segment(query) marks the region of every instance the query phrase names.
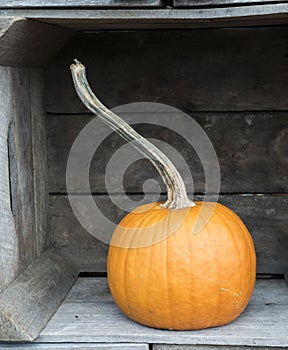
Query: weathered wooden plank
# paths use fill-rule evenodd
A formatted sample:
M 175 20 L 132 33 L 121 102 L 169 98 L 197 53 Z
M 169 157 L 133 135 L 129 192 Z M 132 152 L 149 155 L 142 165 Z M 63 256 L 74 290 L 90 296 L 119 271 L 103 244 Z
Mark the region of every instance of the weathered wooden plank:
M 35 339 L 46 324 L 68 292 L 77 277 L 77 275 L 71 266 L 61 257 L 52 250 L 48 250 L 35 262 L 31 265 L 7 288 L 0 295 L 0 339 L 6 341 L 30 341 Z
M 254 241 L 257 254 L 257 272 L 264 274 L 282 274 L 288 271 L 288 262 L 287 217 L 288 195 L 279 196 L 265 195 L 261 196 L 257 195 L 221 195 L 218 201 L 233 210 L 242 218 L 252 235 Z M 73 213 L 66 196 L 51 196 L 50 201 L 50 222 L 53 245 L 72 262 L 77 266 L 78 271 L 106 271 L 106 264 L 107 246 L 94 237 L 90 236 L 87 232 L 78 222 Z M 94 216 L 92 221 L 97 223 L 96 232 L 97 237 L 109 242 L 114 227 L 104 221 L 102 217 L 107 218 L 113 223 L 117 224 L 126 213 L 123 209 L 119 208 L 105 195 L 99 196 L 93 196 L 97 206 L 100 210 L 100 214 Z M 127 208 L 127 210 L 131 210 L 139 205 L 138 201 L 143 199 L 143 196 L 139 195 L 130 196 L 131 201 L 127 203 L 123 196 L 119 195 L 110 196 L 114 202 L 122 202 Z M 145 202 L 153 202 L 155 198 L 147 193 Z M 197 195 L 196 200 L 202 200 Z
M 257 4 L 265 5 L 265 3 L 270 2 L 268 3 L 274 2 L 278 2 L 278 0 L 271 0 L 273 1 L 267 0 L 191 0 L 173 0 L 173 7 L 177 8 L 186 7 L 184 8 L 189 8 L 207 6 L 218 6 L 223 5 L 230 6 L 234 5 L 234 6 L 238 5 L 242 5 Z
M 13 80 L 12 76 L 17 71 L 7 68 L 0 67 L 0 122 L 1 126 L 0 131 L 0 192 L 0 248 L 0 292 L 10 283 L 11 283 L 17 274 L 18 268 L 18 238 L 12 211 L 12 200 L 14 201 L 13 195 L 11 193 L 12 187 L 14 193 L 16 184 L 15 171 L 9 171 L 9 148 L 8 146 L 11 141 L 12 134 L 11 129 L 12 117 L 14 113 L 14 109 L 11 103 L 15 97 L 13 93 Z M 12 162 L 12 156 L 10 153 L 10 164 Z M 10 152 L 12 151 L 10 146 Z
M 30 72 L 30 88 L 31 108 L 32 130 L 33 169 L 34 181 L 35 218 L 36 244 L 37 254 L 40 255 L 44 250 L 50 246 L 50 242 L 47 217 L 48 213 L 49 198 L 48 193 L 48 184 L 47 141 L 44 105 L 44 87 L 43 70 L 31 69 Z
M 0 8 L 40 8 L 54 7 L 52 8 L 67 7 L 69 8 L 74 7 L 93 7 L 91 8 L 100 7 L 108 7 L 125 8 L 134 7 L 139 8 L 152 7 L 150 8 L 160 7 L 163 5 L 163 1 L 159 0 L 129 0 L 124 1 L 114 0 L 81 0 L 83 1 L 75 0 L 16 0 L 2 0 L 0 6 Z
M 237 346 L 228 346 L 230 345 L 224 346 L 215 346 L 205 345 L 207 346 L 199 345 L 201 346 L 195 345 L 182 345 L 160 344 L 157 344 L 153 345 L 153 350 L 255 350 L 254 346 L 249 347 Z M 283 348 L 279 347 L 272 347 L 274 348 L 268 347 L 264 347 L 260 346 L 262 347 L 257 347 L 257 350 L 269 350 L 273 349 L 274 350 L 283 350 Z
M 128 103 L 144 101 L 164 103 L 188 112 L 195 111 L 210 111 L 287 110 L 288 106 L 287 98 L 288 74 L 286 68 L 288 61 L 286 53 L 288 29 L 284 27 L 264 28 L 198 30 L 192 31 L 149 31 L 123 32 L 115 31 L 77 35 L 47 67 L 47 111 L 53 113 L 75 113 L 87 112 L 74 91 L 69 70 L 72 57 L 78 57 L 87 67 L 90 82 L 100 99 L 110 108 Z M 58 84 L 53 83 L 55 75 L 59 77 Z
M 124 343 L 118 344 L 116 343 L 112 344 L 96 343 L 92 344 L 82 343 L 75 344 L 71 343 L 64 343 L 62 344 L 28 344 L 8 345 L 0 344 L 0 350 L 18 349 L 21 350 L 54 350 L 52 349 L 59 350 L 116 350 L 148 350 L 149 348 L 148 344 Z
M 30 69 L 19 69 L 17 74 L 13 74 L 14 114 L 13 118 L 14 136 L 13 142 L 14 146 L 14 151 L 16 174 L 16 191 L 14 201 L 17 202 L 17 209 L 15 221 L 18 234 L 19 255 L 18 260 L 18 264 L 24 268 L 30 264 L 36 259 L 37 255 L 36 239 L 37 235 L 35 228 L 35 214 L 34 191 L 33 161 L 32 142 L 31 98 L 30 95 Z
M 114 301 L 111 294 L 105 277 L 85 277 L 81 277 L 76 282 L 71 290 L 63 302 L 64 303 L 110 303 Z M 252 299 L 253 304 L 265 305 L 270 303 L 277 304 L 288 304 L 288 290 L 284 280 L 274 279 L 267 280 L 259 279 L 257 281 L 257 287 L 254 292 Z
M 109 248 L 103 243 L 86 232 L 79 223 L 73 213 L 66 196 L 54 196 L 50 198 L 49 219 L 49 223 L 51 235 L 51 243 L 60 254 L 65 257 L 70 264 L 73 264 L 74 268 L 79 272 L 84 271 L 106 271 L 106 256 Z
M 27 20 L 22 18 L 1 18 L 0 25 L 0 64 L 4 66 L 28 66 L 26 65 L 38 66 L 46 63 L 52 58 L 73 35 L 73 31 L 68 29 L 34 21 Z
M 106 302 L 106 296 L 109 292 L 107 286 L 105 293 L 97 294 L 96 290 L 90 289 L 91 295 L 86 303 L 82 298 L 78 282 L 70 293 L 74 293 L 73 289 L 76 288 L 79 298 L 76 302 L 74 298 L 69 302 L 64 302 L 56 312 L 38 338 L 37 342 L 60 342 L 64 341 L 80 342 L 84 340 L 88 342 L 143 342 L 172 344 L 211 345 L 245 346 L 282 347 L 288 346 L 287 334 L 288 306 L 288 289 L 283 280 L 278 280 L 273 285 L 273 289 L 269 287 L 270 280 L 257 281 L 255 292 L 246 310 L 237 320 L 226 326 L 196 331 L 185 331 L 179 332 L 155 329 L 143 326 L 132 321 L 124 316 L 114 303 Z M 256 303 L 258 294 L 263 295 L 267 290 L 271 291 L 267 295 L 266 303 Z M 81 290 L 86 290 L 85 284 L 81 284 Z M 275 302 L 278 294 L 283 295 L 283 300 L 282 296 Z M 87 293 L 82 296 L 87 298 Z M 273 296 L 270 301 L 271 292 Z
M 213 145 L 219 161 L 221 173 L 221 192 L 246 193 L 275 193 L 288 192 L 288 164 L 286 150 L 288 146 L 288 112 L 249 112 L 247 113 L 192 113 L 191 117 L 200 125 L 207 134 Z M 56 193 L 66 193 L 66 166 L 71 147 L 78 134 L 93 117 L 89 115 L 48 115 L 47 121 L 49 156 L 49 191 Z M 163 114 L 152 113 L 152 118 L 154 125 L 144 124 L 136 126 L 138 130 L 143 136 L 167 142 L 181 154 L 185 161 L 181 161 L 178 155 L 162 144 L 157 144 L 162 150 L 168 154 L 184 178 L 188 191 L 205 192 L 205 179 L 202 165 L 192 146 L 173 131 L 173 120 L 178 120 L 176 115 L 169 113 L 165 116 L 167 120 L 167 129 L 157 125 Z M 93 193 L 101 193 L 106 192 L 105 176 L 107 165 L 114 153 L 118 151 L 125 143 L 115 132 L 105 139 L 96 150 L 90 168 L 90 188 Z M 161 191 L 165 192 L 165 187 L 158 174 L 148 160 L 139 160 L 135 162 L 132 156 L 139 153 L 132 149 L 127 153 L 131 155 L 131 164 L 123 175 L 119 166 L 114 165 L 115 179 L 124 179 L 124 189 L 131 193 L 142 192 L 145 180 L 153 178 L 161 185 Z M 85 192 L 85 177 L 77 176 L 75 181 L 74 192 Z M 101 140 L 108 129 L 99 121 L 95 130 L 95 138 Z M 109 191 L 113 193 L 121 192 L 122 181 L 114 181 Z M 132 113 L 122 113 L 131 125 L 136 116 Z M 151 183 L 146 183 L 146 192 L 154 192 L 156 187 Z M 143 113 L 140 119 L 145 123 L 150 113 Z M 79 167 L 84 166 L 85 160 L 79 156 Z M 118 157 L 128 158 L 126 149 Z M 114 159 L 110 164 L 116 164 Z
M 143 29 L 152 28 L 182 28 L 217 27 L 242 26 L 286 24 L 287 20 L 287 3 L 274 3 L 276 4 L 258 5 L 237 7 L 233 6 L 229 7 L 219 8 L 193 10 L 181 9 L 127 9 L 123 10 L 115 9 L 100 9 L 96 11 L 80 9 L 76 12 L 72 9 L 59 10 L 37 9 L 4 9 L 0 10 L 0 16 L 19 16 L 36 19 L 48 23 L 67 27 L 67 28 L 83 30 L 104 29 L 134 29 L 139 28 Z

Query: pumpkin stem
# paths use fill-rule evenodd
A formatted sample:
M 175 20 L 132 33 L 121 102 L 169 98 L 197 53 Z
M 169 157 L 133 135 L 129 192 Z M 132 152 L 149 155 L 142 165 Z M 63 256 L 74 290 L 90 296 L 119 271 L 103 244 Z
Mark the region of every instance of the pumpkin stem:
M 90 87 L 86 77 L 86 71 L 85 66 L 75 59 L 73 64 L 71 66 L 72 77 L 76 91 L 80 99 L 86 107 L 100 118 L 103 122 L 127 141 L 131 143 L 131 145 L 148 158 L 160 174 L 167 187 L 168 200 L 161 206 L 164 208 L 177 209 L 195 206 L 195 203 L 188 198 L 184 182 L 181 176 L 173 164 L 164 153 L 163 153 L 154 145 L 135 131 L 134 129 L 121 118 L 103 105 L 94 94 Z

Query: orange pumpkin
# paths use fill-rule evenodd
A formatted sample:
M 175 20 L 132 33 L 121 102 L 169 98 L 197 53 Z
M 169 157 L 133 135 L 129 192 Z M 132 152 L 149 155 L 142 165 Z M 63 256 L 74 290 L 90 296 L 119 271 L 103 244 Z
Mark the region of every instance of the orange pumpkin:
M 217 204 L 207 224 L 197 233 L 193 233 L 193 228 L 197 219 L 202 203 L 197 203 L 195 207 L 190 207 L 186 218 L 177 230 L 161 240 L 158 242 L 159 230 L 169 230 L 170 215 L 164 212 L 173 211 L 175 215 L 180 215 L 184 209 L 173 210 L 160 208 L 159 203 L 146 211 L 142 207 L 129 214 L 123 219 L 114 232 L 108 255 L 108 280 L 110 289 L 114 299 L 121 310 L 130 318 L 138 322 L 151 327 L 178 330 L 191 330 L 223 325 L 228 323 L 237 318 L 247 305 L 253 291 L 255 280 L 255 254 L 252 239 L 245 226 L 236 214 L 223 205 Z M 146 225 L 151 225 L 151 222 L 156 223 L 160 221 L 160 225 L 152 225 L 145 234 L 150 235 L 155 240 L 155 244 L 146 246 L 143 237 L 135 232 Z M 139 209 L 144 212 L 138 214 Z
M 183 180 L 169 159 L 158 149 L 134 130 L 118 116 L 104 106 L 93 93 L 86 79 L 85 68 L 78 60 L 71 67 L 74 84 L 79 97 L 89 110 L 98 115 L 101 120 L 118 133 L 148 158 L 159 172 L 167 187 L 168 200 L 163 204 L 156 203 L 139 207 L 126 216 L 120 223 L 113 234 L 108 255 L 108 283 L 115 302 L 126 315 L 137 322 L 153 327 L 180 330 L 190 330 L 223 325 L 232 321 L 244 310 L 251 296 L 255 284 L 256 264 L 254 246 L 250 235 L 245 226 L 235 213 L 222 205 L 213 203 L 194 203 L 188 198 Z

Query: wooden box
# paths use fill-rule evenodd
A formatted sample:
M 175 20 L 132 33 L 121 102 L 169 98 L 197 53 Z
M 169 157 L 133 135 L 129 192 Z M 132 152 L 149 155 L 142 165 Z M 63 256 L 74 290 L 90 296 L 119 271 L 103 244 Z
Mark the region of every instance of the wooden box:
M 0 309 L 0 349 L 108 349 L 203 350 L 288 348 L 288 291 L 284 276 L 288 269 L 288 197 L 287 193 L 288 173 L 288 50 L 287 3 L 230 3 L 187 5 L 187 1 L 163 1 L 154 0 L 125 2 L 111 1 L 2 1 L 0 8 Z M 110 107 L 141 101 L 158 102 L 174 106 L 190 115 L 200 124 L 210 138 L 219 158 L 222 180 L 219 201 L 237 212 L 251 231 L 256 246 L 258 280 L 251 302 L 241 317 L 228 326 L 192 332 L 172 332 L 147 328 L 128 320 L 116 307 L 109 293 L 105 277 L 107 245 L 88 234 L 75 218 L 68 202 L 66 184 L 66 165 L 70 149 L 79 132 L 92 117 L 81 104 L 73 90 L 69 67 L 76 56 L 87 65 L 91 84 L 104 103 Z M 91 165 L 90 184 L 93 197 L 103 213 L 117 223 L 125 213 L 112 204 L 105 187 L 105 167 L 110 157 L 124 143 L 113 133 L 101 145 Z M 142 160 L 130 167 L 125 175 L 124 186 L 131 199 L 138 201 L 143 197 L 142 182 L 157 175 L 147 161 Z M 201 200 L 205 185 L 202 168 L 192 148 L 184 147 L 182 139 L 174 135 L 172 144 L 183 156 L 193 172 L 196 197 Z M 165 140 L 169 131 L 144 124 L 138 130 L 146 136 Z M 83 195 L 81 184 L 74 190 Z M 98 229 L 110 234 L 104 226 Z

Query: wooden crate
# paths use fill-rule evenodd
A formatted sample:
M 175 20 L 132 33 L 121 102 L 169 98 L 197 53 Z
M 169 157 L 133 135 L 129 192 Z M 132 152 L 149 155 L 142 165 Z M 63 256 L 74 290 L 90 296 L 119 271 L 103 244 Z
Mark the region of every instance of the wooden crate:
M 249 349 L 256 347 L 263 349 L 288 347 L 288 290 L 283 276 L 288 270 L 287 174 L 288 104 L 287 3 L 257 4 L 240 7 L 230 6 L 210 8 L 180 9 L 165 8 L 164 1 L 115 2 L 111 1 L 64 2 L 20 1 L 2 1 L 0 8 L 0 194 L 0 329 L 1 349 L 139 349 L 176 350 Z M 222 179 L 220 202 L 232 208 L 241 216 L 251 232 L 256 246 L 258 281 L 252 301 L 242 316 L 230 325 L 213 329 L 191 332 L 173 332 L 150 329 L 129 321 L 117 308 L 110 297 L 105 277 L 106 265 L 107 245 L 88 234 L 77 221 L 69 205 L 65 180 L 65 169 L 70 148 L 77 134 L 91 118 L 79 101 L 72 88 L 69 65 L 76 56 L 88 66 L 91 84 L 96 86 L 100 98 L 110 107 L 137 101 L 160 102 L 175 106 L 192 116 L 208 134 L 219 157 Z M 122 143 L 116 135 L 112 135 L 101 147 L 91 166 L 91 190 L 100 209 L 117 223 L 123 216 L 125 211 L 116 210 L 105 191 L 104 174 L 105 163 Z M 157 175 L 149 164 L 142 162 L 142 172 L 137 165 L 126 173 L 125 187 L 134 200 L 141 198 L 143 180 Z M 183 140 L 174 135 L 173 146 L 181 152 L 194 173 L 195 188 L 198 200 L 205 189 L 201 166 L 191 148 L 183 146 Z M 165 140 L 168 131 L 143 125 L 138 130 L 146 136 Z M 81 181 L 75 191 L 83 191 Z M 33 342 L 25 344 L 3 343 L 12 342 Z M 186 6 L 175 0 L 175 6 Z M 83 272 L 92 276 L 82 278 Z M 106 227 L 98 227 L 105 234 Z

